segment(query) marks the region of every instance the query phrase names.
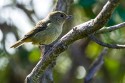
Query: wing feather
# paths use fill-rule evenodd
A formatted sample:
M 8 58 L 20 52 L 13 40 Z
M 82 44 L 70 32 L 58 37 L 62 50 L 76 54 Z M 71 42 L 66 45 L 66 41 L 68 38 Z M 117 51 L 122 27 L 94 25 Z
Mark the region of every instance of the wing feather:
M 27 39 L 27 38 L 31 37 L 37 33 L 46 29 L 49 22 L 50 24 L 50 21 L 49 20 L 45 22 L 40 21 L 38 24 L 37 23 L 34 29 L 26 34 L 23 39 Z

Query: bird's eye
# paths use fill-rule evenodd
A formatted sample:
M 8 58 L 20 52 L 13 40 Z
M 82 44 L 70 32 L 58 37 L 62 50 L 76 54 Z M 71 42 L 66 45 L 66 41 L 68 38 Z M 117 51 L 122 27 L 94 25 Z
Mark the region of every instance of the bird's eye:
M 59 16 L 63 18 L 65 16 L 62 14 Z

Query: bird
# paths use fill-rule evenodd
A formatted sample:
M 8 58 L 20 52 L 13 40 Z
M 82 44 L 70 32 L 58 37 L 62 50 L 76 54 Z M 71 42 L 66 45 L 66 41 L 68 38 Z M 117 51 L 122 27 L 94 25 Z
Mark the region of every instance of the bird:
M 48 45 L 55 41 L 60 35 L 62 32 L 62 27 L 64 23 L 67 19 L 71 18 L 71 16 L 66 14 L 67 13 L 65 13 L 61 11 L 54 11 L 50 13 L 44 18 L 44 19 L 40 21 L 35 25 L 34 29 L 33 29 L 23 36 L 23 38 L 22 38 L 12 45 L 10 48 L 16 48 L 22 45 L 27 42 L 32 42 L 32 44 L 37 45 Z

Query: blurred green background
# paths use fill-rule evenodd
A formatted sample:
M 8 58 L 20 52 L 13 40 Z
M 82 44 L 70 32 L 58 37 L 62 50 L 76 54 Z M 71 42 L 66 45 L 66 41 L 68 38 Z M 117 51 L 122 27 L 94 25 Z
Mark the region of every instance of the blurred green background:
M 31 72 L 32 68 L 35 66 L 39 59 L 41 54 L 39 48 L 36 46 L 34 46 L 30 43 L 26 44 L 16 49 L 13 49 L 9 48 L 14 42 L 22 37 L 26 33 L 32 29 L 38 21 L 42 19 L 51 11 L 55 4 L 55 0 L 0 0 L 0 83 L 23 83 L 26 76 L 27 75 Z M 71 45 L 69 47 L 65 52 L 61 53 L 57 60 L 57 63 L 53 71 L 55 83 L 83 83 L 84 78 L 89 67 L 93 61 L 97 58 L 99 54 L 103 49 L 103 47 L 89 40 L 88 38 L 78 40 Z M 109 49 L 109 50 L 104 60 L 104 64 L 100 70 L 95 76 L 94 79 L 94 83 L 125 83 L 125 49 Z M 62 35 L 61 36 L 68 32 L 71 28 L 72 27 L 76 25 L 87 21 L 94 18 L 100 11 L 105 3 L 108 1 L 106 0 L 74 0 L 73 5 L 72 3 L 69 13 L 74 16 L 73 17 L 72 21 L 65 23 L 65 24 Z M 102 39 L 102 41 L 115 44 L 120 43 L 124 44 L 125 42 L 125 29 L 124 28 L 108 33 L 102 34 L 97 36 Z M 125 1 L 121 0 L 121 4 L 117 7 L 109 21 L 106 26 L 111 26 L 122 22 L 125 21 Z

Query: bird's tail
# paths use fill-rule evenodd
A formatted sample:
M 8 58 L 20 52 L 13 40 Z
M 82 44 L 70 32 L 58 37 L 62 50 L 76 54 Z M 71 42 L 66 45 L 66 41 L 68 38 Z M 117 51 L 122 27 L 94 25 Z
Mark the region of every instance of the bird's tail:
M 21 46 L 24 42 L 21 40 L 18 41 L 13 45 L 9 48 L 15 48 Z

